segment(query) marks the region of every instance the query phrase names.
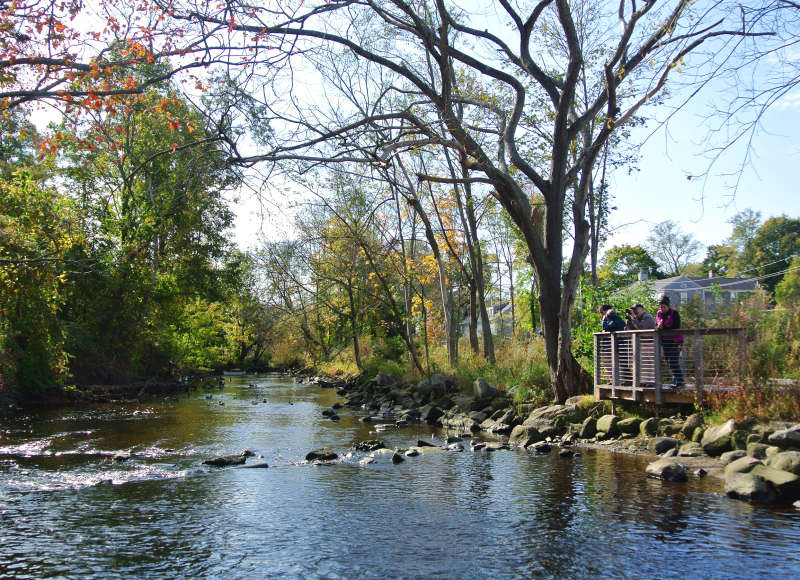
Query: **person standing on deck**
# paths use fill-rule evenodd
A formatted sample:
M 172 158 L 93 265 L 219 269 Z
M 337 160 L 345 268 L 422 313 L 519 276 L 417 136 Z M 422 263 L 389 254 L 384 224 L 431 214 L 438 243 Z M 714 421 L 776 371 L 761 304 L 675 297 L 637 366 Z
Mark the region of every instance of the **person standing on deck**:
M 600 307 L 599 311 L 602 316 L 602 332 L 613 332 L 620 331 L 625 329 L 625 323 L 619 315 L 613 308 L 612 306 L 606 304 Z
M 650 314 L 646 311 L 642 305 L 637 303 L 630 309 L 626 311 L 626 330 L 635 330 L 656 329 L 656 323 Z
M 663 346 L 664 356 L 672 372 L 675 388 L 680 388 L 684 386 L 684 381 L 683 372 L 680 365 L 680 355 L 681 349 L 684 339 L 684 335 L 667 335 L 662 337 L 661 341 Z M 680 316 L 677 310 L 670 306 L 670 297 L 664 294 L 659 303 L 659 308 L 656 318 L 657 328 L 660 330 L 676 330 L 681 328 Z

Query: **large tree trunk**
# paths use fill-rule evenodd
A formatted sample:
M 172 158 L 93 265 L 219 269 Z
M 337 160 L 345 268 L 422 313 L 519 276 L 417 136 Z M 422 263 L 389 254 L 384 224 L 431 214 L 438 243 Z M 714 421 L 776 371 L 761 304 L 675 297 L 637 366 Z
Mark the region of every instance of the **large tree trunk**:
M 477 291 L 474 277 L 469 283 L 470 296 L 469 303 L 469 335 L 470 347 L 476 355 L 479 351 L 479 343 L 477 329 L 478 314 L 477 299 Z
M 350 307 L 349 318 L 354 355 L 356 364 L 359 371 L 363 371 L 363 366 L 360 355 L 359 333 L 355 300 L 351 285 L 352 281 L 348 279 L 348 285 L 346 289 Z
M 408 201 L 423 223 L 425 235 L 437 264 L 439 282 L 446 335 L 446 341 L 449 365 L 454 368 L 458 362 L 458 339 L 454 313 L 455 309 L 452 293 L 448 282 L 446 269 L 439 245 L 436 239 L 428 216 L 418 199 L 409 197 Z
M 491 326 L 485 301 L 485 291 L 483 275 L 483 262 L 477 230 L 477 220 L 475 214 L 470 184 L 466 182 L 464 189 L 466 202 L 465 211 L 468 225 L 467 232 L 467 237 L 471 240 L 469 244 L 470 256 L 472 264 L 478 300 L 478 308 L 481 318 L 484 354 L 485 359 L 493 365 L 496 361 Z M 462 160 L 462 170 L 466 176 L 468 172 Z

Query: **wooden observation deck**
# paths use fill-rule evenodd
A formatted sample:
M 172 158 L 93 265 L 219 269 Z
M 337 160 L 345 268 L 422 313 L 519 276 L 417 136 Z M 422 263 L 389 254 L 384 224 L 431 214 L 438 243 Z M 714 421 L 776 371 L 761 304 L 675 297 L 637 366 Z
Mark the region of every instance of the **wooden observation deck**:
M 744 385 L 746 374 L 746 336 L 743 328 L 725 328 L 715 329 L 703 328 L 699 329 L 683 329 L 675 331 L 639 330 L 594 333 L 594 395 L 599 400 L 648 402 L 657 404 L 703 404 L 705 394 L 711 391 L 730 390 Z M 675 388 L 676 378 L 673 374 L 675 359 L 671 366 L 665 356 L 665 350 L 667 355 L 677 358 L 683 378 L 683 387 Z M 677 348 L 669 344 L 678 335 L 684 339 Z

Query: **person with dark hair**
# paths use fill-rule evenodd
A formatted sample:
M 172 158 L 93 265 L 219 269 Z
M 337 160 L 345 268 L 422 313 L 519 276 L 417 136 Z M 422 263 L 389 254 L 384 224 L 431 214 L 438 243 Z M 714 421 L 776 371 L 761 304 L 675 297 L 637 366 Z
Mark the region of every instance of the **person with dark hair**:
M 626 311 L 626 330 L 635 330 L 656 329 L 656 323 L 652 316 L 646 311 L 642 304 L 638 303 Z
M 619 315 L 613 308 L 611 305 L 604 304 L 599 309 L 599 311 L 602 316 L 602 331 L 613 332 L 620 331 L 625 329 L 625 323 Z
M 684 335 L 669 334 L 662 337 L 661 342 L 663 347 L 664 355 L 672 373 L 675 388 L 680 388 L 684 386 L 684 378 L 682 369 L 680 365 L 680 358 L 681 348 L 684 341 Z M 660 330 L 676 330 L 681 328 L 681 322 L 679 312 L 670 306 L 670 297 L 664 294 L 659 303 L 659 308 L 656 318 L 656 327 Z

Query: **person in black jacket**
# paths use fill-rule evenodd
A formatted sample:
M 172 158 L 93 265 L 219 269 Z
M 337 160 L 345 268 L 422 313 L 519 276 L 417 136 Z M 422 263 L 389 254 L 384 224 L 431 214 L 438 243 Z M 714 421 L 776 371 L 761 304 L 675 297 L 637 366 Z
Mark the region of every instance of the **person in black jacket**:
M 604 304 L 599 309 L 599 311 L 602 316 L 602 331 L 614 332 L 624 330 L 625 328 L 625 322 L 613 308 L 611 305 Z

